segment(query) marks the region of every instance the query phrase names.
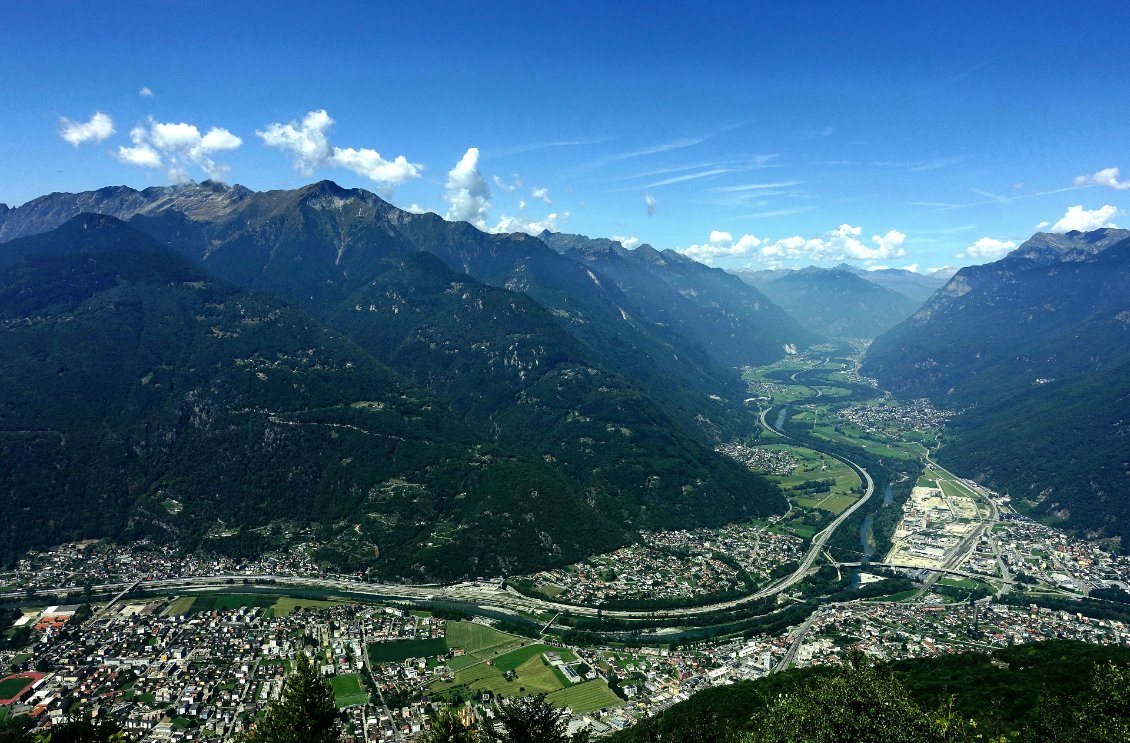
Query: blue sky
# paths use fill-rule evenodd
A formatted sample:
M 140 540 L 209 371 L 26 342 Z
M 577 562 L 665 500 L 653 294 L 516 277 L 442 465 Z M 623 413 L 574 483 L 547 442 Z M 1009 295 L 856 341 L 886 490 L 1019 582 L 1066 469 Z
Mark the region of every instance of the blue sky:
M 866 266 L 959 266 L 993 260 L 1037 230 L 1130 223 L 1130 84 L 1120 40 L 1130 26 L 1130 2 L 749 3 L 314 3 L 166 2 L 16 2 L 0 4 L 0 56 L 6 85 L 0 98 L 0 200 L 14 206 L 45 193 L 123 184 L 139 187 L 214 176 L 255 189 L 290 188 L 322 178 L 377 191 L 400 207 L 434 211 L 496 230 L 556 229 L 674 248 L 722 267 L 828 265 L 847 259 Z

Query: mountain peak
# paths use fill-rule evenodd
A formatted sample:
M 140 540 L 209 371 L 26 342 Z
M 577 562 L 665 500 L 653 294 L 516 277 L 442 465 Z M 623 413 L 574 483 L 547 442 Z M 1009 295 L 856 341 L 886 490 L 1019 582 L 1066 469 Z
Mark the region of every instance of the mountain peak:
M 1084 260 L 1130 237 L 1130 230 L 1115 228 L 1102 228 L 1085 232 L 1076 230 L 1065 233 L 1036 233 L 1003 260 L 1027 260 L 1042 264 L 1066 261 Z

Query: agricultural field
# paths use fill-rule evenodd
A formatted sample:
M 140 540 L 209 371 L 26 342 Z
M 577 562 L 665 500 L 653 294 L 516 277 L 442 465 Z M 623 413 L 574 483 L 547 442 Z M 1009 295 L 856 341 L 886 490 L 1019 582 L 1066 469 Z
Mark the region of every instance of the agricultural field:
M 367 703 L 370 696 L 363 691 L 359 677 L 354 674 L 342 676 L 337 676 L 328 680 L 335 697 L 335 703 L 339 709 Z
M 559 670 L 550 665 L 542 655 L 547 652 L 557 652 L 566 663 L 576 661 L 576 656 L 570 650 L 538 643 L 514 646 L 510 641 L 499 646 L 481 648 L 475 656 L 465 656 L 451 659 L 449 665 L 455 673 L 453 682 L 439 682 L 432 685 L 431 690 L 437 694 L 460 689 L 477 693 L 489 692 L 497 695 L 513 697 L 539 693 L 550 693 L 563 691 L 570 687 L 570 683 Z M 491 657 L 497 648 L 510 648 L 507 652 Z M 509 680 L 507 674 L 514 674 Z
M 177 616 L 186 614 L 190 612 L 196 600 L 195 596 L 179 596 L 167 607 L 163 613 L 164 616 Z
M 548 694 L 547 701 L 560 708 L 568 707 L 575 713 L 584 713 L 606 708 L 617 707 L 625 703 L 607 686 L 605 681 L 601 679 L 594 679 Z
M 789 475 L 771 477 L 778 483 L 786 497 L 792 498 L 797 505 L 808 508 L 819 508 L 838 515 L 858 498 L 861 481 L 858 475 L 847 465 L 833 458 L 807 448 L 790 445 L 780 444 L 765 446 L 764 449 L 788 451 L 798 462 L 796 469 Z M 811 491 L 801 490 L 806 482 L 835 480 L 824 488 Z
M 275 617 L 285 617 L 292 613 L 297 609 L 319 609 L 330 608 L 341 605 L 343 602 L 328 600 L 295 598 L 287 596 L 283 596 L 278 598 L 277 602 L 273 605 L 273 613 Z
M 508 643 L 518 638 L 514 635 L 508 634 L 479 623 L 459 621 L 447 622 L 446 629 L 446 635 L 449 646 L 462 648 L 468 653 L 474 653 Z
M 794 499 L 794 503 L 799 506 L 806 508 L 824 510 L 838 516 L 840 514 L 856 502 L 857 498 L 852 496 L 828 494 L 814 498 L 800 497 Z
M 812 407 L 805 406 L 789 417 L 793 425 L 811 430 L 815 437 L 834 442 L 840 442 L 864 449 L 879 456 L 905 460 L 918 456 L 899 444 L 888 439 L 880 439 L 854 424 L 833 419 L 831 411 L 821 407 L 817 416 Z

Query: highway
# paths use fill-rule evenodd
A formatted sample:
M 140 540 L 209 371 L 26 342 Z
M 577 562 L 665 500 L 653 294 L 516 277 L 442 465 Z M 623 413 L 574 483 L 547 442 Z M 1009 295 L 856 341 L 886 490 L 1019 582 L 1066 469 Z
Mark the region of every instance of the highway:
M 846 464 L 858 474 L 865 487 L 861 497 L 812 538 L 811 545 L 795 571 L 775 582 L 749 595 L 733 600 L 695 607 L 647 611 L 631 610 L 602 610 L 595 607 L 570 605 L 523 595 L 511 588 L 503 589 L 497 584 L 460 583 L 444 586 L 376 583 L 365 582 L 343 577 L 307 577 L 261 574 L 236 574 L 143 580 L 132 584 L 116 583 L 93 586 L 93 592 L 99 595 L 123 594 L 132 589 L 151 592 L 239 590 L 242 585 L 267 584 L 273 587 L 294 587 L 330 593 L 352 594 L 378 600 L 415 603 L 451 601 L 511 612 L 561 614 L 592 617 L 599 615 L 628 620 L 672 619 L 672 626 L 677 626 L 677 620 L 730 609 L 783 592 L 801 581 L 809 572 L 835 531 L 873 496 L 875 489 L 872 477 L 864 468 L 849 459 L 826 451 L 822 453 Z M 72 587 L 36 591 L 36 595 L 63 598 L 76 589 Z M 759 422 L 765 429 L 786 440 L 792 438 L 770 425 L 766 420 L 767 409 L 759 412 Z M 0 593 L 0 601 L 26 601 L 27 595 L 21 592 Z

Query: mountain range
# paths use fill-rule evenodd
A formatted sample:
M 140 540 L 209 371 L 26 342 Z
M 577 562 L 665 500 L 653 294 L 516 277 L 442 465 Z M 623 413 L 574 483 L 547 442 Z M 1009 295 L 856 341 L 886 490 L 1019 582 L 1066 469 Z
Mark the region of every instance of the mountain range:
M 7 465 L 0 474 L 7 512 L 19 514 L 0 539 L 0 557 L 9 561 L 23 548 L 83 537 L 161 535 L 194 545 L 250 554 L 288 530 L 311 527 L 326 560 L 391 576 L 425 579 L 504 573 L 571 561 L 631 540 L 637 529 L 727 522 L 784 509 L 784 501 L 768 482 L 713 451 L 713 442 L 749 424 L 737 366 L 780 358 L 788 345 L 812 338 L 757 292 L 721 272 L 678 265 L 667 278 L 650 250 L 630 256 L 654 294 L 639 299 L 621 287 L 626 277 L 550 248 L 536 236 L 485 234 L 468 225 L 398 210 L 371 193 L 322 182 L 294 191 L 255 192 L 210 182 L 140 191 L 118 187 L 80 194 L 51 194 L 0 214 L 0 321 L 7 340 L 0 347 L 0 433 Z M 679 323 L 663 302 L 690 295 L 715 314 Z M 730 333 L 745 344 L 736 351 L 688 335 L 703 326 Z
M 899 269 L 863 271 L 844 264 L 833 268 L 810 267 L 797 270 L 734 271 L 735 275 L 758 289 L 811 332 L 834 338 L 862 339 L 875 337 L 910 316 L 933 291 L 945 284 L 946 274 L 922 275 Z
M 1107 228 L 1084 233 L 1038 234 L 999 261 L 962 269 L 911 317 L 873 342 L 861 368 L 899 396 L 927 398 L 965 411 L 953 423 L 937 456 L 944 464 L 1010 494 L 1043 515 L 1063 520 L 1093 537 L 1130 537 L 1130 430 L 1130 284 L 1130 231 Z

